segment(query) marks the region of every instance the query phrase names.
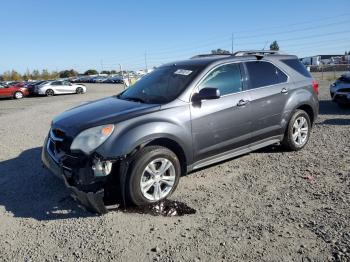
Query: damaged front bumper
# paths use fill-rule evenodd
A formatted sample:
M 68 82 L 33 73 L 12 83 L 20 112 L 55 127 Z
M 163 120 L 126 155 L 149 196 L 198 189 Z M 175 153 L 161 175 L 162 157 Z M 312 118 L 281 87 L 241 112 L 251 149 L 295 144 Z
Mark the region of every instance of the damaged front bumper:
M 76 200 L 88 210 L 102 214 L 107 213 L 108 209 L 105 204 L 106 190 L 106 185 L 109 177 L 101 175 L 101 170 L 96 171 L 96 167 L 94 165 L 94 161 L 85 156 L 83 157 L 72 156 L 55 150 L 55 143 L 49 136 L 45 141 L 42 151 L 42 161 L 45 167 L 52 171 L 55 175 L 64 180 L 66 186 L 71 192 L 72 197 Z

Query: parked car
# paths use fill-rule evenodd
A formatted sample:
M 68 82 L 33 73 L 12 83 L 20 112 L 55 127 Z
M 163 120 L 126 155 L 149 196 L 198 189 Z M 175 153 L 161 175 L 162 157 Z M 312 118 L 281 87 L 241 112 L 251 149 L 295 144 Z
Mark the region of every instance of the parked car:
M 86 92 L 86 88 L 84 85 L 80 84 L 73 84 L 66 80 L 62 81 L 63 80 L 57 80 L 55 81 L 48 81 L 36 86 L 35 87 L 34 93 L 40 95 L 52 96 L 58 94 L 72 94 L 70 93 L 82 94 Z
M 124 82 L 122 78 L 118 77 L 110 77 L 101 82 L 104 83 L 111 83 L 120 84 L 124 84 Z
M 103 200 L 112 196 L 119 191 L 127 205 L 147 205 L 163 199 L 171 195 L 177 187 L 180 177 L 188 172 L 253 151 L 266 146 L 280 143 L 288 150 L 300 150 L 308 143 L 312 126 L 318 115 L 318 85 L 296 56 L 284 55 L 270 51 L 243 51 L 230 55 L 202 55 L 188 60 L 171 63 L 159 67 L 118 95 L 107 98 L 73 108 L 55 118 L 43 146 L 42 161 L 54 173 L 65 180 L 67 185 L 81 202 L 88 207 L 102 213 L 107 211 Z
M 20 99 L 24 97 L 29 95 L 28 89 L 26 87 L 14 86 L 9 86 L 1 84 L 0 85 L 0 98 L 11 98 Z
M 34 95 L 35 93 L 35 88 L 40 85 L 45 83 L 48 81 L 42 80 L 38 81 L 35 81 L 28 84 L 27 83 L 28 92 L 29 90 L 29 95 Z
M 342 108 L 346 108 L 350 106 L 350 72 L 348 72 L 344 74 L 333 83 L 331 84 L 330 89 L 330 93 L 332 100 L 333 101 L 338 104 L 338 106 Z

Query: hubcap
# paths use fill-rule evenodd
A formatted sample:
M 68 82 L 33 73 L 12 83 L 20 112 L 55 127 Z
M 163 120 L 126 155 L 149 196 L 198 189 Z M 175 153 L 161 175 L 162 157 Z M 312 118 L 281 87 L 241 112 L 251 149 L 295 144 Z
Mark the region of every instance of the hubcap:
M 308 136 L 308 123 L 305 117 L 301 116 L 296 119 L 294 123 L 293 128 L 292 138 L 296 145 L 301 146 L 305 144 L 307 140 Z
M 159 159 L 152 160 L 145 168 L 141 177 L 140 186 L 143 196 L 149 200 L 154 201 L 160 200 L 168 195 L 172 189 L 174 185 L 176 176 L 175 168 L 171 161 L 165 158 L 157 158 Z
M 15 94 L 15 96 L 18 100 L 19 99 L 23 97 L 22 93 L 18 92 Z

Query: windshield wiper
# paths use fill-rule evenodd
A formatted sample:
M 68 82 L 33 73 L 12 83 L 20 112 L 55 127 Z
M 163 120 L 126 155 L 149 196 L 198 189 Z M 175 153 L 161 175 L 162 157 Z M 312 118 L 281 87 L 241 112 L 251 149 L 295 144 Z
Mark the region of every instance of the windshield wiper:
M 138 102 L 142 103 L 146 103 L 146 101 L 140 98 L 136 97 L 120 97 L 120 99 L 125 99 L 123 100 Z

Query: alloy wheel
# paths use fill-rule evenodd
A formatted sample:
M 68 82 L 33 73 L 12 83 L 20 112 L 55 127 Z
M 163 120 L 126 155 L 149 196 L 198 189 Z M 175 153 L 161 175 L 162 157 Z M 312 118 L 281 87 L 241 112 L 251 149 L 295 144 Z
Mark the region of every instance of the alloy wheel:
M 15 98 L 18 99 L 19 99 L 23 98 L 23 94 L 20 92 L 16 92 L 15 94 Z
M 161 199 L 166 197 L 171 191 L 175 183 L 176 175 L 175 167 L 171 161 L 165 158 L 158 158 L 151 161 L 145 168 L 141 177 L 140 186 L 142 195 L 147 199 L 153 201 L 157 201 Z
M 303 146 L 307 141 L 309 128 L 308 126 L 308 122 L 305 117 L 301 116 L 295 120 L 295 121 L 293 125 L 292 137 L 295 144 L 299 146 Z

